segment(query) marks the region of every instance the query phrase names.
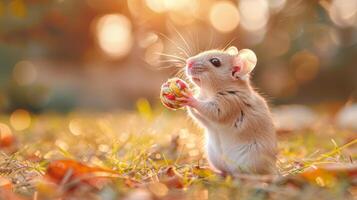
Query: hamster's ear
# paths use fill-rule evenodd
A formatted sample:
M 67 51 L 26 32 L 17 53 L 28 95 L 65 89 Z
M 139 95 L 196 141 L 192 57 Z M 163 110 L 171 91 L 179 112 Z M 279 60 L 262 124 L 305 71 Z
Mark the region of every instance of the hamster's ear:
M 237 55 L 233 58 L 232 77 L 234 80 L 243 78 L 253 70 L 256 65 L 257 61 L 257 58 L 255 54 L 252 50 L 248 49 L 244 49 L 239 51 L 238 55 Z
M 235 56 L 238 54 L 238 50 L 235 46 L 231 46 L 224 51 L 230 55 Z

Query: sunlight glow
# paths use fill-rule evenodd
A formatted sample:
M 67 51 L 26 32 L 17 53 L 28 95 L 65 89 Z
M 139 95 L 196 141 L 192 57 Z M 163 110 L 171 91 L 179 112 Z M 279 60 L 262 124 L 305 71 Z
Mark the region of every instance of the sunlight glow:
M 193 0 L 178 0 L 180 1 L 174 0 L 164 0 L 165 7 L 169 9 L 170 10 L 181 10 L 190 6 L 195 1 Z
M 160 64 L 160 53 L 162 53 L 164 49 L 164 45 L 162 41 L 160 40 L 157 41 L 157 42 L 149 46 L 145 51 L 145 53 L 144 58 L 147 63 L 153 66 L 161 65 Z
M 10 122 L 13 128 L 18 131 L 22 131 L 26 129 L 30 126 L 31 122 L 31 117 L 29 112 L 25 110 L 21 109 L 18 109 L 13 112 L 10 117 Z
M 76 136 L 78 136 L 82 134 L 81 121 L 77 119 L 74 119 L 70 121 L 69 125 L 69 129 L 72 134 Z
M 244 28 L 249 31 L 255 31 L 263 29 L 266 26 L 269 19 L 269 6 L 266 0 L 241 0 L 239 6 L 239 10 L 241 14 L 241 23 Z
M 167 11 L 171 10 L 172 11 L 176 11 L 180 10 L 182 11 L 194 5 L 195 4 L 195 0 L 179 0 L 181 1 L 175 0 L 147 0 L 145 1 L 148 7 L 155 12 L 159 12 L 158 13 Z
M 286 0 L 268 0 L 270 9 L 274 12 L 278 12 L 282 9 L 283 9 L 286 3 Z
M 357 24 L 357 1 L 355 0 L 333 0 L 333 1 L 329 9 L 329 14 L 332 21 L 338 26 L 343 27 L 356 26 Z
M 14 66 L 13 73 L 13 77 L 14 79 L 17 83 L 18 84 L 22 86 L 25 85 L 29 85 L 35 81 L 37 77 L 37 71 L 35 67 L 31 62 L 27 61 L 20 61 Z
M 0 139 L 7 138 L 5 137 L 10 137 L 12 136 L 12 132 L 9 126 L 3 123 L 0 123 Z
M 235 5 L 232 3 L 228 1 L 219 1 L 212 6 L 209 17 L 210 21 L 214 28 L 221 32 L 230 32 L 232 31 L 238 26 L 240 18 L 239 17 L 239 13 Z
M 297 81 L 301 83 L 309 81 L 314 79 L 316 76 L 319 70 L 320 66 L 320 61 L 318 57 L 311 52 L 307 51 L 300 51 L 293 55 L 291 62 L 292 66 L 296 69 L 295 72 L 295 76 Z
M 168 193 L 168 189 L 166 185 L 159 182 L 155 182 L 151 184 L 148 187 L 149 190 L 154 194 L 159 197 L 163 197 L 164 196 Z
M 152 10 L 156 12 L 162 12 L 166 11 L 166 9 L 165 4 L 163 0 L 146 0 L 146 3 L 148 7 Z
M 96 25 L 96 32 L 99 45 L 102 50 L 111 57 L 115 58 L 119 58 L 123 57 L 127 55 L 131 49 L 133 44 L 132 31 L 132 27 L 131 23 L 129 19 L 123 15 L 117 14 L 110 14 L 104 16 L 99 19 Z
M 55 145 L 64 150 L 68 150 L 69 148 L 68 144 L 65 142 L 59 139 L 58 138 L 55 142 Z
M 273 56 L 279 56 L 283 55 L 289 51 L 291 44 L 291 39 L 288 33 L 284 31 L 280 30 L 275 30 L 268 35 L 267 35 L 263 43 L 264 47 L 270 51 L 267 53 Z

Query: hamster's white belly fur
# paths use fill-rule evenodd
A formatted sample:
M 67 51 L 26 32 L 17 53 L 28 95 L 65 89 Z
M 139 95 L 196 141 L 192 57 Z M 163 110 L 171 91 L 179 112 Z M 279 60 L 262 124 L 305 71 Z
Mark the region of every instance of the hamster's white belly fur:
M 206 151 L 208 160 L 211 166 L 217 170 L 223 173 L 233 174 L 240 173 L 272 173 L 275 168 L 275 155 L 269 152 L 272 149 L 275 144 L 269 144 L 268 141 L 259 141 L 258 139 L 248 142 L 242 142 L 237 135 L 242 133 L 233 128 L 218 127 L 211 127 L 205 130 L 206 138 Z

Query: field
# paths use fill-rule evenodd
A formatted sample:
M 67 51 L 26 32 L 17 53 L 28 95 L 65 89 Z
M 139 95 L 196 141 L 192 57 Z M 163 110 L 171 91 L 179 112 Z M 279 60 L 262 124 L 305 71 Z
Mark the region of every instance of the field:
M 138 106 L 138 111 L 105 113 L 93 113 L 75 112 L 65 115 L 49 114 L 31 115 L 31 125 L 24 130 L 16 131 L 10 126 L 21 126 L 27 118 L 15 119 L 5 115 L 1 117 L 1 123 L 0 186 L 0 199 L 8 200 L 17 199 L 131 199 L 203 199 L 357 199 L 356 179 L 357 175 L 356 160 L 356 133 L 335 129 L 333 123 L 323 121 L 312 128 L 300 130 L 279 131 L 279 168 L 281 176 L 265 176 L 243 175 L 236 178 L 219 176 L 209 169 L 202 150 L 204 143 L 203 133 L 185 115 L 183 111 L 173 112 L 153 109 L 143 100 Z

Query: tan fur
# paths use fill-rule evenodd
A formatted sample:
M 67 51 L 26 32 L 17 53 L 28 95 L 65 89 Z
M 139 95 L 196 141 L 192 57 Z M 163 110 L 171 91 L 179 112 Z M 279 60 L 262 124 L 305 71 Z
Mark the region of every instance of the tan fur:
M 188 75 L 197 86 L 199 92 L 193 104 L 188 109 L 190 116 L 204 128 L 207 142 L 206 146 L 207 156 L 210 163 L 213 168 L 223 173 L 228 173 L 233 175 L 239 173 L 271 173 L 275 172 L 276 152 L 277 146 L 275 130 L 269 109 L 267 104 L 263 97 L 253 90 L 249 81 L 249 74 L 239 79 L 233 79 L 231 73 L 232 67 L 232 61 L 234 56 L 222 51 L 214 50 L 204 52 L 188 59 L 188 62 L 193 62 L 198 63 L 197 68 L 197 72 L 193 72 Z M 219 58 L 222 62 L 222 66 L 217 68 L 210 64 L 209 59 L 213 57 Z

